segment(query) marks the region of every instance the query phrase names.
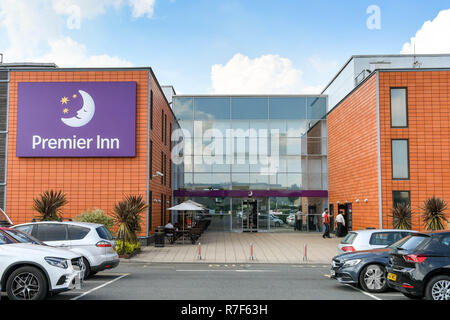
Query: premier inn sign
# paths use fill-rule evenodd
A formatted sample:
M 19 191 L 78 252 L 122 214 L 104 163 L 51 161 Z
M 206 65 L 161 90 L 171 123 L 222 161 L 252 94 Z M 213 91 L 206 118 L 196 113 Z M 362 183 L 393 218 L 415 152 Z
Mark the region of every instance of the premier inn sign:
M 17 157 L 134 157 L 136 153 L 136 82 L 60 82 L 56 83 L 44 82 L 19 82 L 18 87 L 17 142 L 16 151 Z

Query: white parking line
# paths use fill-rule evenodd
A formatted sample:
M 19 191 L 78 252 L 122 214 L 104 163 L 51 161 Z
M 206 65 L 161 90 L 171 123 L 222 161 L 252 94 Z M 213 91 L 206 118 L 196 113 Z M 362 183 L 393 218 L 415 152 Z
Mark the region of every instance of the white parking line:
M 88 291 L 82 294 L 71 299 L 72 300 L 77 300 L 82 297 L 106 286 L 113 283 L 114 282 L 119 280 L 124 277 L 129 275 L 129 273 L 121 275 L 117 278 L 103 284 Z
M 349 284 L 345 284 L 348 286 L 368 296 L 376 300 L 382 300 L 381 298 L 377 297 L 376 296 L 362 290 Z
M 206 269 L 200 270 L 196 269 L 192 270 L 185 269 L 187 270 L 176 270 L 176 272 L 278 272 L 274 270 L 247 270 L 243 269 L 233 270 L 222 270 L 224 269 L 218 270 Z

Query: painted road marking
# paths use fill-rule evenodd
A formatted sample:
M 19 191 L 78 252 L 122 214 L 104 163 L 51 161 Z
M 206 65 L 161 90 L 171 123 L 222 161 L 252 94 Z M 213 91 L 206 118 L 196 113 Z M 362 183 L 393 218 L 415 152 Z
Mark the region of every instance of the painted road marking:
M 270 270 L 246 270 L 242 269 L 232 270 L 218 270 L 204 269 L 200 270 L 196 269 L 191 270 L 187 269 L 183 270 L 179 269 L 181 270 L 175 270 L 178 272 L 280 272 L 282 271 Z
M 97 290 L 102 288 L 119 280 L 129 275 L 129 273 L 125 274 L 123 274 L 115 279 L 112 280 L 94 288 L 82 294 L 71 299 L 72 300 L 77 300 Z
M 368 296 L 376 300 L 382 300 L 382 299 L 360 289 L 348 284 L 345 284 L 348 286 Z

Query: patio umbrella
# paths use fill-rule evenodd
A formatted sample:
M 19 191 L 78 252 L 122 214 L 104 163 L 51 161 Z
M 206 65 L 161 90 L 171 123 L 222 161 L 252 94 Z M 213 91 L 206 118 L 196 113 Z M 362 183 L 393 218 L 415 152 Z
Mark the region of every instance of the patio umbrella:
M 184 243 L 184 230 L 185 212 L 188 211 L 202 211 L 207 210 L 206 208 L 199 204 L 191 200 L 188 200 L 184 202 L 168 209 L 169 210 L 173 211 L 177 210 L 179 211 L 183 211 L 183 245 Z

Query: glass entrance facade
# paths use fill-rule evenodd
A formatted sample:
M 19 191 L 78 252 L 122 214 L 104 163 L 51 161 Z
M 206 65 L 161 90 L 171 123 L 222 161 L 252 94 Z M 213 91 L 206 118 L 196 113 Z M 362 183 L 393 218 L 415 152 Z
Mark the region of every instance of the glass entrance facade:
M 180 203 L 184 198 L 189 198 L 204 205 L 210 209 L 209 218 L 217 222 L 210 225 L 214 229 L 228 231 L 246 231 L 255 228 L 259 231 L 272 231 L 276 229 L 293 229 L 291 222 L 292 215 L 302 207 L 302 212 L 312 214 L 314 205 L 316 214 L 320 214 L 327 205 L 327 130 L 326 118 L 327 101 L 325 96 L 173 96 L 173 109 L 181 129 L 173 133 L 174 152 L 173 163 L 183 168 L 184 185 L 173 193 Z M 253 209 L 256 213 L 249 213 Z

